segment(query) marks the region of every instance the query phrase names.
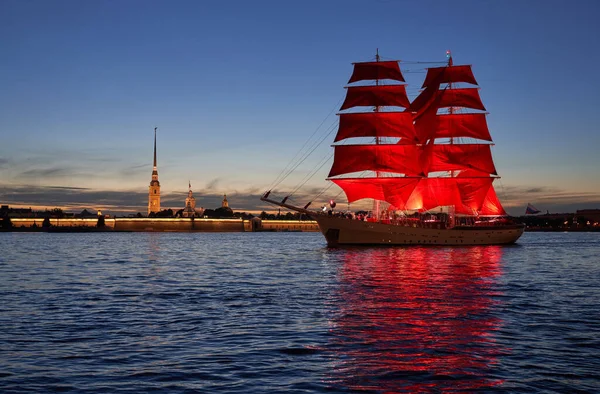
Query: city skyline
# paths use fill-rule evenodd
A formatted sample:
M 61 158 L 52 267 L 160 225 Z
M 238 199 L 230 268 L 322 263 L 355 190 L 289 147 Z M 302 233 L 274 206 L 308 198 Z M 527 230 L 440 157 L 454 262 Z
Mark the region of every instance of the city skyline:
M 0 6 L 0 48 L 5 55 L 1 70 L 0 113 L 0 203 L 14 206 L 76 209 L 93 208 L 116 212 L 146 212 L 152 161 L 152 138 L 154 127 L 158 127 L 158 164 L 161 186 L 161 205 L 167 208 L 183 207 L 190 180 L 199 207 L 217 208 L 226 193 L 234 210 L 250 212 L 278 210 L 258 200 L 314 131 L 324 132 L 334 121 L 353 62 L 372 60 L 377 48 L 385 59 L 400 59 L 411 99 L 417 94 L 426 66 L 415 62 L 444 62 L 447 49 L 452 50 L 456 64 L 472 64 L 488 114 L 488 121 L 494 142 L 493 155 L 501 180 L 495 183 L 500 200 L 511 215 L 523 215 L 528 202 L 550 213 L 600 207 L 600 158 L 595 151 L 600 142 L 595 115 L 600 83 L 592 77 L 600 56 L 593 40 L 600 35 L 595 19 L 600 7 L 595 1 L 531 3 L 457 1 L 452 6 L 438 2 L 341 2 L 289 4 L 269 1 L 210 3 L 180 1 L 174 6 L 165 2 L 85 3 L 71 1 L 43 2 L 4 1 Z M 324 187 L 327 164 L 298 195 L 299 201 Z M 298 181 L 283 185 L 284 190 L 292 190 Z M 340 194 L 334 185 L 330 197 Z

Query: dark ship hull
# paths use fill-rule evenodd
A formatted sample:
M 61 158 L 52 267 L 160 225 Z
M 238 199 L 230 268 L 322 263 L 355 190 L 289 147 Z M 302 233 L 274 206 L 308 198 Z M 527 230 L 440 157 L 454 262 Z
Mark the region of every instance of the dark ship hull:
M 340 217 L 319 214 L 314 216 L 329 246 L 360 245 L 436 245 L 459 246 L 480 245 L 498 245 L 515 243 L 524 232 L 524 224 L 505 224 L 497 225 L 491 224 L 467 226 L 458 226 L 449 228 L 443 223 L 438 223 L 417 222 L 412 224 L 402 223 L 394 223 L 370 222 L 359 220 L 354 220 Z

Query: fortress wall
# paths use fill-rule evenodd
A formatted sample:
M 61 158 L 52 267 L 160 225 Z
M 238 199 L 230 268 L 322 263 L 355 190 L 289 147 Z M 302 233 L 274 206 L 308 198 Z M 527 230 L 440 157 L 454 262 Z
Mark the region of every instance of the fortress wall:
M 183 218 L 108 218 L 105 221 L 105 226 L 116 231 L 156 231 L 163 232 L 167 231 L 180 232 L 192 231 L 201 232 L 241 232 L 264 231 L 292 231 L 315 232 L 319 229 L 316 221 L 265 220 L 255 219 L 250 220 L 234 219 L 225 219 Z M 83 219 L 77 218 L 61 219 L 50 218 L 50 225 L 58 227 L 97 227 L 97 218 Z M 34 223 L 41 228 L 44 218 L 11 218 L 12 225 L 17 228 L 24 227 L 32 227 Z
M 78 227 L 96 227 L 98 220 L 97 218 L 88 219 L 74 218 L 59 219 L 53 218 L 49 218 L 51 226 Z M 11 221 L 14 227 L 32 227 L 34 223 L 39 227 L 41 227 L 44 220 L 44 218 L 11 218 Z M 114 227 L 114 219 L 105 219 L 105 225 L 109 227 Z
M 244 232 L 244 224 L 242 219 L 221 219 L 187 218 L 116 218 L 114 227 L 115 231 L 131 231 L 188 232 L 194 231 L 199 232 Z

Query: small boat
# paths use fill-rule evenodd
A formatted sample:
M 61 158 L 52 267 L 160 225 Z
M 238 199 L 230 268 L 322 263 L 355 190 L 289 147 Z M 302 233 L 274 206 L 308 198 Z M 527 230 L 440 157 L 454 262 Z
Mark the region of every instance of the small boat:
M 365 199 L 373 199 L 373 211 L 366 215 L 334 212 L 335 202 L 330 200 L 330 209 L 308 211 L 309 203 L 302 207 L 289 203 L 287 195 L 281 202 L 269 197 L 271 190 L 262 195 L 261 200 L 311 216 L 316 220 L 329 246 L 354 245 L 490 245 L 515 243 L 523 233 L 525 225 L 510 220 L 497 196 L 493 184 L 498 177 L 491 151 L 492 141 L 486 119 L 487 113 L 479 95 L 477 84 L 470 65 L 455 65 L 448 50 L 446 65 L 428 68 L 421 92 L 411 103 L 407 96 L 405 80 L 398 61 L 381 61 L 377 53 L 375 61 L 353 63 L 353 72 L 348 83 L 346 96 L 339 113 L 339 125 L 334 142 L 333 163 L 327 179 L 343 189 L 349 203 Z M 355 107 L 369 107 L 368 111 L 356 112 Z

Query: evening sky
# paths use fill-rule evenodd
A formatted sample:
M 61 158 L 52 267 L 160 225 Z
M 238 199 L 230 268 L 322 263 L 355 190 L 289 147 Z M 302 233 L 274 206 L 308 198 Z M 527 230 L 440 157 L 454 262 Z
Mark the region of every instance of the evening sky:
M 0 10 L 0 203 L 14 206 L 82 208 L 145 211 L 152 164 L 153 129 L 158 126 L 158 163 L 164 207 L 182 207 L 190 180 L 200 207 L 217 207 L 225 192 L 234 211 L 272 209 L 257 200 L 315 131 L 322 136 L 334 122 L 351 70 L 351 62 L 373 60 L 377 47 L 383 59 L 401 59 L 412 99 L 418 92 L 427 64 L 415 62 L 444 62 L 446 49 L 452 50 L 455 64 L 472 64 L 483 102 L 489 112 L 488 121 L 494 142 L 493 155 L 501 180 L 496 183 L 498 194 L 511 214 L 523 214 L 527 202 L 551 212 L 600 207 L 600 143 L 599 130 L 600 84 L 596 70 L 600 62 L 599 0 L 375 1 L 26 1 L 2 0 Z M 306 162 L 299 175 L 278 186 L 281 198 L 314 168 Z M 330 164 L 326 164 L 305 187 L 321 191 Z M 316 151 L 312 165 L 328 153 L 328 143 Z M 298 202 L 306 202 L 305 188 L 297 193 Z M 335 186 L 327 193 L 342 200 Z

